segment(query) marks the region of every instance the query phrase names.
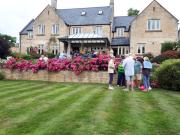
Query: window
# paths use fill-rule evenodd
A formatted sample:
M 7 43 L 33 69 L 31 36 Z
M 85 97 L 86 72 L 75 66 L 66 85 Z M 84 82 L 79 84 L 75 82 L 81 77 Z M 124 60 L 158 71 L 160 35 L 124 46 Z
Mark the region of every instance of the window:
M 124 33 L 125 29 L 123 28 L 117 28 L 117 33 L 118 37 L 124 37 Z
M 38 34 L 40 35 L 44 35 L 45 33 L 45 25 L 41 25 L 43 24 L 39 25 L 38 26 Z
M 98 13 L 98 15 L 102 15 L 103 13 L 103 11 L 101 9 Z
M 33 38 L 33 31 L 28 31 L 28 38 L 31 39 Z
M 39 54 L 43 54 L 44 52 L 44 45 L 42 44 L 38 46 L 38 52 Z
M 73 27 L 71 31 L 71 34 L 80 34 L 81 32 L 81 27 Z
M 59 34 L 59 25 L 57 24 L 53 25 L 52 26 L 52 34 L 55 35 Z
M 101 26 L 96 26 L 95 29 L 94 33 L 99 35 L 103 35 L 103 31 Z
M 81 16 L 85 16 L 86 14 L 86 12 L 84 10 L 81 14 Z
M 149 27 L 146 29 L 151 30 L 160 30 L 161 28 L 160 24 L 160 20 L 158 19 L 149 19 L 148 22 L 147 26 L 148 25 L 147 27 Z
M 52 52 L 55 56 L 56 55 L 59 53 L 59 46 L 57 45 L 53 45 L 52 48 Z
M 138 53 L 140 54 L 144 54 L 145 52 L 145 44 L 138 44 Z

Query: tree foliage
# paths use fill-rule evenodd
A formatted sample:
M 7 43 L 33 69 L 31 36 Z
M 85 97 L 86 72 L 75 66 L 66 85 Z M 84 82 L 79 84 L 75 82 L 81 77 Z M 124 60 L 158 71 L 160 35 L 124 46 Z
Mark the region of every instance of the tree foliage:
M 14 46 L 16 42 L 16 38 L 6 35 L 0 34 L 0 58 L 5 58 L 10 54 L 10 50 L 11 46 Z
M 7 42 L 10 46 L 14 46 L 16 43 L 16 37 L 8 36 L 10 35 L 5 35 L 0 33 L 0 37 L 7 41 Z
M 140 11 L 136 9 L 130 8 L 128 11 L 128 16 L 138 16 L 138 15 Z

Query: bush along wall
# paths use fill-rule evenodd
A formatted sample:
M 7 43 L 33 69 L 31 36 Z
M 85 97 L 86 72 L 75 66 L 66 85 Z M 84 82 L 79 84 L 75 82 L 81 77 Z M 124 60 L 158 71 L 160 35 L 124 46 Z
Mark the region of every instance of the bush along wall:
M 156 73 L 157 79 L 161 87 L 162 88 L 170 90 L 173 90 L 180 91 L 180 59 L 169 59 L 171 60 L 167 60 L 161 64 L 159 68 L 157 69 L 155 73 Z
M 100 55 L 100 56 L 96 58 L 92 58 L 84 59 L 81 57 L 77 57 L 74 59 L 60 59 L 52 58 L 54 59 L 49 59 L 48 62 L 45 62 L 41 60 L 33 61 L 29 60 L 19 59 L 12 58 L 5 62 L 7 63 L 4 64 L 4 68 L 12 70 L 14 69 L 19 71 L 23 71 L 32 70 L 33 73 L 37 73 L 40 70 L 46 70 L 50 72 L 56 72 L 68 70 L 68 71 L 72 71 L 77 75 L 84 71 L 91 71 L 95 72 L 102 71 L 107 71 L 108 67 L 109 56 L 105 55 Z M 116 68 L 120 62 L 120 59 L 116 59 L 115 64 L 116 62 Z

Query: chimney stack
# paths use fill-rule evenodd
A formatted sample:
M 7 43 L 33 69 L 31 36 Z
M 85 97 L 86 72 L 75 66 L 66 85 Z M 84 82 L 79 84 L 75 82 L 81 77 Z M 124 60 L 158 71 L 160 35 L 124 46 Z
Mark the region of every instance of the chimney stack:
M 56 9 L 57 9 L 57 0 L 51 0 L 51 6 Z
M 110 7 L 112 8 L 113 16 L 114 14 L 114 0 L 110 0 Z

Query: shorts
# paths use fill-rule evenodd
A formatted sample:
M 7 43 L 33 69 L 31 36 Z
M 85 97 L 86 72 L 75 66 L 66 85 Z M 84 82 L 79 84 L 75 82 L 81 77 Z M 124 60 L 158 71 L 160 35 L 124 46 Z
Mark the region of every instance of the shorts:
M 142 80 L 142 75 L 140 74 L 135 74 L 135 79 L 138 80 Z
M 134 80 L 134 76 L 126 76 L 125 79 L 126 77 L 126 81 L 133 81 Z

